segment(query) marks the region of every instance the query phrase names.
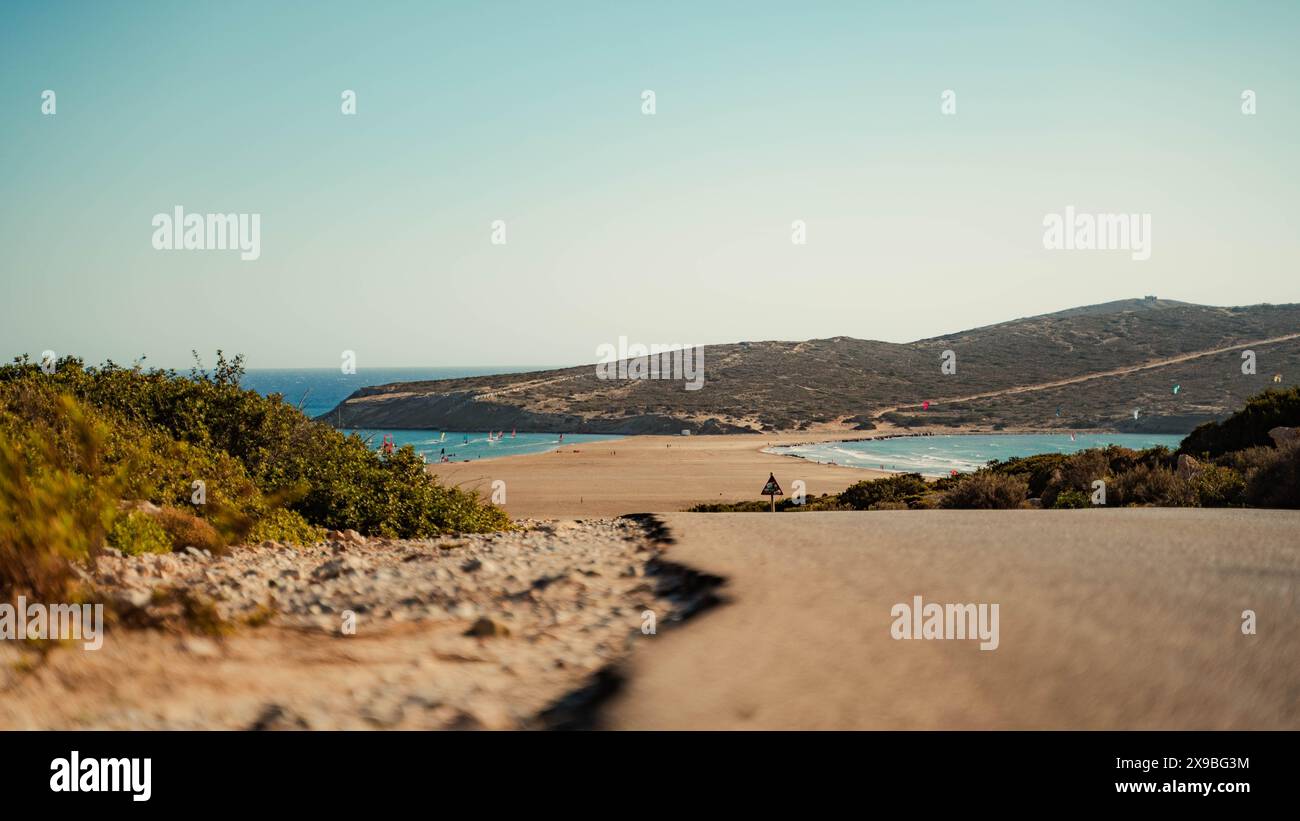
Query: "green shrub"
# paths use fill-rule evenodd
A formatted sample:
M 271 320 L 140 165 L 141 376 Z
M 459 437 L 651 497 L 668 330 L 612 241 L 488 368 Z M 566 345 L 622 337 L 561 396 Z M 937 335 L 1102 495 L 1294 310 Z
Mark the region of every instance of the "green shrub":
M 1027 480 L 1022 476 L 1006 476 L 986 469 L 964 477 L 949 490 L 941 495 L 940 507 L 951 509 L 1015 509 L 1025 506 L 1028 490 Z
M 1091 493 L 1073 489 L 1067 489 L 1057 493 L 1050 507 L 1057 509 L 1083 509 L 1092 507 Z
M 852 510 L 870 510 L 872 506 L 887 502 L 900 502 L 906 504 L 910 501 L 918 499 L 929 491 L 929 487 L 921 475 L 916 473 L 897 474 L 874 480 L 865 480 L 851 485 L 840 494 L 840 502 Z
M 168 553 L 172 551 L 172 544 L 167 532 L 153 517 L 142 511 L 129 511 L 115 520 L 108 536 L 108 544 L 128 555 L 137 555 L 145 553 Z
M 764 512 L 769 510 L 769 503 L 765 501 L 748 500 L 737 502 L 716 502 L 698 504 L 688 508 L 686 512 L 701 512 L 705 513 L 720 512 Z M 783 507 L 778 503 L 778 511 Z
M 1257 471 L 1270 466 L 1276 461 L 1279 452 L 1277 448 L 1270 446 L 1257 446 L 1225 454 L 1215 460 L 1218 464 L 1229 467 L 1241 474 L 1248 481 Z
M 1013 457 L 1003 461 L 995 460 L 989 463 L 987 470 L 1000 475 L 1025 477 L 1027 483 L 1029 496 L 1041 497 L 1053 475 L 1067 458 L 1068 454 L 1050 453 L 1021 457 Z
M 250 542 L 257 543 L 270 540 L 286 544 L 305 545 L 323 541 L 325 537 L 325 529 L 310 524 L 296 511 L 281 508 L 273 510 L 258 520 L 249 533 L 248 538 Z
M 868 509 L 872 511 L 895 510 L 906 510 L 910 509 L 908 503 L 901 501 L 881 501 L 872 504 Z
M 1300 427 L 1300 385 L 1284 390 L 1267 390 L 1248 399 L 1244 408 L 1221 422 L 1204 424 L 1198 427 L 1182 441 L 1178 452 L 1196 456 L 1216 457 L 1226 453 L 1258 446 L 1267 446 L 1273 443 L 1267 432 L 1278 426 Z
M 1104 449 L 1087 449 L 1067 456 L 1058 463 L 1045 484 L 1041 492 L 1041 497 L 1044 507 L 1055 507 L 1056 498 L 1061 492 L 1072 491 L 1090 493 L 1094 481 L 1106 478 L 1110 472 L 1110 459 Z
M 1225 455 L 1218 460 L 1221 465 L 1232 469 L 1242 476 L 1245 485 L 1241 500 L 1246 504 L 1261 507 L 1300 508 L 1300 483 L 1296 478 L 1297 462 L 1300 458 L 1300 444 L 1291 441 L 1279 448 L 1266 446 L 1254 447 Z
M 1242 504 L 1246 488 L 1245 481 L 1241 473 L 1229 467 L 1209 465 L 1196 472 L 1191 478 L 1191 485 L 1201 507 L 1224 507 Z
M 826 511 L 847 509 L 841 504 L 838 494 L 823 494 L 817 497 L 806 496 L 803 505 L 795 505 L 792 497 L 777 497 L 776 512 Z M 770 512 L 770 503 L 766 500 L 747 500 L 735 502 L 714 502 L 697 504 L 688 508 L 686 512 Z
M 836 511 L 849 509 L 842 501 L 839 494 L 824 494 L 817 497 L 807 497 L 804 505 L 800 506 L 791 505 L 791 509 L 798 511 Z
M 929 489 L 932 493 L 936 492 L 940 493 L 948 490 L 955 486 L 962 478 L 961 474 L 938 477 L 929 483 Z
M 30 425 L 14 428 L 12 410 L 0 404 L 0 595 L 30 594 L 51 601 L 75 602 L 80 588 L 72 564 L 88 562 L 99 550 L 108 527 L 117 514 L 118 475 L 105 473 L 99 462 L 105 430 L 82 405 L 66 397 L 50 405 L 39 405 L 43 415 Z M 55 439 L 55 430 L 68 432 L 65 439 Z
M 1119 506 L 1193 507 L 1198 505 L 1199 499 L 1190 481 L 1180 478 L 1174 471 L 1159 465 L 1140 464 L 1132 469 L 1121 473 L 1108 482 L 1107 493 L 1107 505 Z
M 324 423 L 311 420 L 277 396 L 265 397 L 238 387 L 243 373 L 241 357 L 228 361 L 219 351 L 215 369 L 210 373 L 196 367 L 187 378 L 171 371 L 120 368 L 112 363 L 88 368 L 75 358 L 60 359 L 54 374 L 45 374 L 23 357 L 0 369 L 0 409 L 6 409 L 11 427 L 35 426 L 50 416 L 51 400 L 62 392 L 74 395 L 106 425 L 105 462 L 112 466 L 131 466 L 123 495 L 173 506 L 188 504 L 194 480 L 204 480 L 208 497 L 202 515 L 229 544 L 246 537 L 256 522 L 283 505 L 314 526 L 398 537 L 424 537 L 452 531 L 487 531 L 510 527 L 507 515 L 472 493 L 439 485 L 410 446 L 391 454 L 378 454 L 356 435 L 345 436 Z M 65 437 L 56 443 L 67 452 L 72 444 Z
M 1300 509 L 1300 442 L 1291 442 L 1278 449 L 1268 449 L 1270 453 L 1256 455 L 1256 462 L 1247 479 L 1244 496 L 1247 503 L 1256 507 Z

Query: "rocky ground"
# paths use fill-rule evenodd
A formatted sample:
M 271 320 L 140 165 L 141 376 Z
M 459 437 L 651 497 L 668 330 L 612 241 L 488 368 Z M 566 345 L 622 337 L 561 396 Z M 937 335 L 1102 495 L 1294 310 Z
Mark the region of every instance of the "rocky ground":
M 614 668 L 637 642 L 656 638 L 642 631 L 646 610 L 654 613 L 658 631 L 683 612 L 684 573 L 661 561 L 652 523 L 619 519 L 521 523 L 515 532 L 418 540 L 365 539 L 353 533 L 333 534 L 330 541 L 305 548 L 266 543 L 216 558 L 192 549 L 176 554 L 102 558 L 91 577 L 112 614 L 102 649 L 90 652 L 70 643 L 41 653 L 9 643 L 0 649 L 0 728 L 505 728 L 583 726 L 585 705 L 610 687 Z

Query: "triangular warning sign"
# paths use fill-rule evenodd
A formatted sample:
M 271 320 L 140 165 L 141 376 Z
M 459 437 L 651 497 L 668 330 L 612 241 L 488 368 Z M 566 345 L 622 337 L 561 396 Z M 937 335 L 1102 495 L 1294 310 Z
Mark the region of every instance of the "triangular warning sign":
M 769 478 L 760 495 L 767 495 L 771 496 L 778 495 L 784 495 L 783 492 L 773 474 L 770 473 Z

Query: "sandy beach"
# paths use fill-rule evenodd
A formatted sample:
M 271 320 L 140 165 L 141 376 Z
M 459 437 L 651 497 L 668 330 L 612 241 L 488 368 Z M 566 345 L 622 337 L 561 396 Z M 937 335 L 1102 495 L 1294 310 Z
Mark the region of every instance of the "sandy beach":
M 615 516 L 632 512 L 676 512 L 701 502 L 757 500 L 770 472 L 774 474 L 786 495 L 792 493 L 794 481 L 803 480 L 808 496 L 839 492 L 852 483 L 888 474 L 880 471 L 822 464 L 761 452 L 770 445 L 867 438 L 880 435 L 880 431 L 855 432 L 838 428 L 805 432 L 717 436 L 638 436 L 571 447 L 566 445 L 553 452 L 430 466 L 430 471 L 449 484 L 476 489 L 487 498 L 496 479 L 506 481 L 505 510 L 513 517 L 563 518 Z

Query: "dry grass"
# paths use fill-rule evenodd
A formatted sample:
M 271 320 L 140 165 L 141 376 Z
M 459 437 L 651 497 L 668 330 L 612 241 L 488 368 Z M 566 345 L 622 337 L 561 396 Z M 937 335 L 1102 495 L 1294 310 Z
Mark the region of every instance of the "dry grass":
M 182 550 L 187 547 L 194 547 L 200 550 L 207 550 L 215 555 L 225 552 L 226 545 L 218 531 L 211 524 L 186 510 L 174 507 L 164 507 L 156 516 L 157 521 L 167 533 L 175 550 Z

